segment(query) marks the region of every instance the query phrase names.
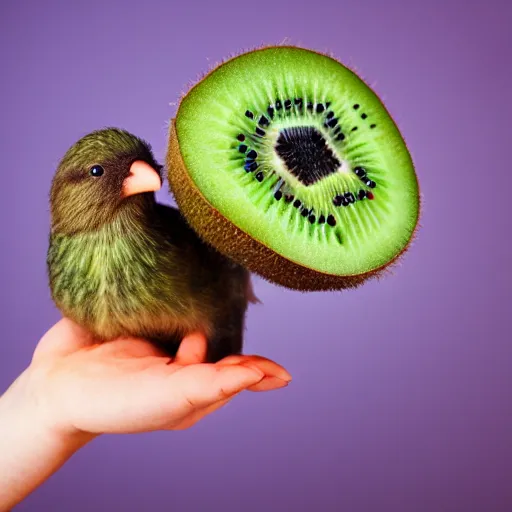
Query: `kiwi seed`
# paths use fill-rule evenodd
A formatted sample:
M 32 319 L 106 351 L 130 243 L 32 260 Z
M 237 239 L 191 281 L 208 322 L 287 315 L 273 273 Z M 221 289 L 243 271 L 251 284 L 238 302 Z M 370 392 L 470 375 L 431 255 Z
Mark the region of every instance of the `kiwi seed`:
M 234 260 L 275 283 L 294 289 L 307 290 L 339 289 L 358 286 L 370 277 L 378 276 L 409 247 L 418 223 L 420 207 L 418 184 L 412 160 L 397 126 L 376 94 L 354 73 L 331 57 L 305 49 L 284 46 L 264 48 L 240 55 L 222 64 L 192 88 L 182 100 L 171 126 L 167 165 L 170 186 L 183 213 L 200 236 Z

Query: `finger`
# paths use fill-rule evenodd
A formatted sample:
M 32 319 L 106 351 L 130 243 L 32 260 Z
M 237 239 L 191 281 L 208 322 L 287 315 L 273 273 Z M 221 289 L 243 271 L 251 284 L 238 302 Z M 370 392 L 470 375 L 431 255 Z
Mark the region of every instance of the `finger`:
M 174 425 L 169 428 L 172 430 L 183 430 L 188 428 L 192 426 L 199 421 L 205 417 L 219 409 L 231 401 L 236 395 L 236 394 L 231 397 L 214 403 L 209 406 L 199 409 L 193 412 L 177 425 Z
M 88 331 L 71 320 L 67 318 L 62 318 L 47 331 L 40 340 L 33 354 L 33 359 L 50 355 L 65 355 L 76 351 L 82 348 L 95 345 L 95 341 L 92 336 Z
M 184 365 L 196 364 L 204 362 L 206 360 L 207 350 L 207 340 L 204 334 L 199 332 L 194 332 L 184 337 L 180 344 L 174 361 L 179 364 Z
M 269 391 L 287 387 L 290 382 L 276 377 L 267 377 L 263 379 L 263 380 L 248 388 L 248 391 L 258 392 Z
M 255 368 L 251 368 L 243 365 L 231 365 L 221 366 L 205 364 L 187 366 L 172 375 L 168 382 L 172 386 L 171 392 L 179 392 L 183 401 L 191 409 L 198 409 L 210 406 L 214 403 L 229 398 L 245 389 L 253 386 L 264 378 L 264 373 Z
M 255 355 L 232 355 L 223 359 L 217 363 L 222 365 L 243 364 L 243 365 L 258 369 L 264 373 L 266 377 L 275 377 L 284 381 L 289 382 L 292 380 L 290 373 L 282 366 L 269 359 Z

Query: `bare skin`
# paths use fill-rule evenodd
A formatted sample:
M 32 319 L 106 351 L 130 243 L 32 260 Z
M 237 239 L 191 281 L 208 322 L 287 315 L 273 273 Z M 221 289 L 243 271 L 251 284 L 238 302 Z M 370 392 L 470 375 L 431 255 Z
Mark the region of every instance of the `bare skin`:
M 55 472 L 77 451 L 102 433 L 136 433 L 160 430 L 177 430 L 189 428 L 207 415 L 222 407 L 243 390 L 265 391 L 285 387 L 292 378 L 285 369 L 270 360 L 257 356 L 230 356 L 214 364 L 205 363 L 207 341 L 202 334 L 190 334 L 182 342 L 176 357 L 172 360 L 149 343 L 141 339 L 125 338 L 102 344 L 96 343 L 86 331 L 68 319 L 62 319 L 45 334 L 37 346 L 30 365 L 0 398 L 0 512 L 5 512 L 20 502 Z

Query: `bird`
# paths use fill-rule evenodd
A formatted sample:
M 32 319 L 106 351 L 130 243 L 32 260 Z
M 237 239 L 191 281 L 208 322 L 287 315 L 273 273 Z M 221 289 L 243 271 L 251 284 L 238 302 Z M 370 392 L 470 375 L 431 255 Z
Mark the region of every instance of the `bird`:
M 72 145 L 63 156 L 53 176 L 49 197 L 51 222 L 46 262 L 51 298 L 62 314 L 85 328 L 100 342 L 128 336 L 147 339 L 171 356 L 175 355 L 183 337 L 192 332 L 202 332 L 207 339 L 206 361 L 216 362 L 228 356 L 242 353 L 246 313 L 249 303 L 261 302 L 255 295 L 249 271 L 218 252 L 200 238 L 177 209 L 157 202 L 155 194 L 163 185 L 162 167 L 156 160 L 150 144 L 145 140 L 121 128 L 107 127 L 90 132 Z

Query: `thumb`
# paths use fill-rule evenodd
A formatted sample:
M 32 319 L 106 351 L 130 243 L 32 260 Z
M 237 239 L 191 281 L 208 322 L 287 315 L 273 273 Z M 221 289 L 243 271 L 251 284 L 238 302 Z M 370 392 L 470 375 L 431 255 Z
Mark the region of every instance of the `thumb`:
M 43 336 L 40 340 L 33 354 L 33 361 L 41 357 L 67 355 L 85 347 L 94 345 L 95 342 L 92 336 L 88 331 L 71 320 L 67 318 L 63 318 L 50 328 Z
M 179 392 L 184 400 L 193 409 L 206 407 L 216 402 L 228 399 L 261 381 L 265 376 L 263 372 L 253 367 L 245 366 L 243 364 L 226 366 L 206 364 L 198 364 L 185 367 L 172 376 L 177 378 L 181 373 L 179 384 L 173 382 L 173 390 Z

